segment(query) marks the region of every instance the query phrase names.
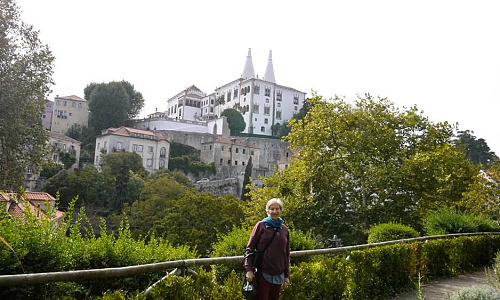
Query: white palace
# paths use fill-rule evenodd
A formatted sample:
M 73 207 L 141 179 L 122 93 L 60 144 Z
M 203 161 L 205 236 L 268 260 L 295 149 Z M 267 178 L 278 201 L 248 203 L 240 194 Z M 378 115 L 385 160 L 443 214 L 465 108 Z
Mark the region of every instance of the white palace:
M 255 75 L 251 53 L 249 48 L 243 72 L 240 77 L 215 89 L 214 93 L 206 94 L 193 85 L 170 98 L 165 112 L 151 114 L 149 119 L 167 119 L 201 125 L 208 122 L 217 120 L 225 109 L 232 108 L 237 110 L 243 115 L 246 125 L 244 133 L 272 136 L 271 126 L 288 120 L 298 113 L 304 101 L 305 93 L 292 88 L 277 84 L 275 78 L 271 50 L 269 53 L 269 57 L 264 77 L 260 78 Z M 155 128 L 160 130 L 163 128 Z

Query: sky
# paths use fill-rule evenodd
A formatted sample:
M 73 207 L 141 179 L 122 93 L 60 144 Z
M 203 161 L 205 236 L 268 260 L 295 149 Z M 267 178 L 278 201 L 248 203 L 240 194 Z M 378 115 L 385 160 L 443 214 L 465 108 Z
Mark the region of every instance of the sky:
M 387 98 L 400 108 L 416 105 L 432 122 L 447 122 L 458 125 L 458 130 L 471 130 L 477 138 L 485 139 L 492 151 L 500 155 L 500 11 L 499 1 L 422 0 L 418 1 L 357 0 L 303 1 L 287 0 L 218 1 L 86 0 L 16 0 L 22 11 L 21 18 L 39 31 L 42 42 L 49 45 L 55 59 L 51 100 L 56 96 L 76 95 L 83 98 L 83 90 L 88 83 L 127 80 L 145 97 L 145 106 L 140 116 L 166 109 L 168 99 L 193 84 L 206 93 L 211 93 L 217 88 L 241 76 L 249 47 L 251 47 L 255 73 L 263 77 L 270 49 L 272 51 L 276 83 L 303 91 L 309 96 L 315 91 L 324 97 L 344 96 L 349 102 L 366 93 Z

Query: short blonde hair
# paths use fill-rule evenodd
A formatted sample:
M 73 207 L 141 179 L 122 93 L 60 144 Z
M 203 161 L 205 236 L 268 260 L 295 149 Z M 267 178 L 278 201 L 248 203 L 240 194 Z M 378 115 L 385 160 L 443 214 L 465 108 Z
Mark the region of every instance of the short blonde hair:
M 269 200 L 268 201 L 266 205 L 266 212 L 270 211 L 269 210 L 270 205 L 275 204 L 273 203 L 277 203 L 280 207 L 283 212 L 284 208 L 283 201 L 279 198 L 273 198 Z

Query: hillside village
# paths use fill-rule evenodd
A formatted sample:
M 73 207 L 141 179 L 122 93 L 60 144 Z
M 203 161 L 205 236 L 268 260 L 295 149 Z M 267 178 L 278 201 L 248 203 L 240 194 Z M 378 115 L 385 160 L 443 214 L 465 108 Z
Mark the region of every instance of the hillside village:
M 190 146 L 198 151 L 201 163 L 213 164 L 215 172 L 202 179 L 191 174 L 187 174 L 201 191 L 209 191 L 221 195 L 228 193 L 240 196 L 245 170 L 250 159 L 252 166 L 251 177 L 258 186 L 261 182 L 259 178 L 269 176 L 276 170 L 284 169 L 288 167 L 292 154 L 287 143 L 272 134 L 274 126 L 283 124 L 299 113 L 305 99 L 305 93 L 277 83 L 275 78 L 271 50 L 263 78 L 255 74 L 250 48 L 241 75 L 231 82 L 222 84 L 209 94 L 192 85 L 166 100 L 167 110 L 159 112 L 148 113 L 146 118 L 133 120 L 131 127 L 106 128 L 96 138 L 93 162 L 80 163 L 81 142 L 68 136 L 67 132 L 73 125 L 88 126 L 89 110 L 87 100 L 74 95 L 55 97 L 54 101 L 46 100 L 45 111 L 41 116 L 43 125 L 50 133 L 48 158 L 58 164 L 72 164 L 70 170 L 92 164 L 99 170 L 103 154 L 119 151 L 134 152 L 141 156 L 144 168 L 150 173 L 169 168 L 170 144 L 175 143 Z M 235 134 L 231 134 L 227 117 L 221 115 L 227 109 L 237 110 L 243 117 L 246 126 L 244 130 Z M 26 191 L 38 190 L 43 183 L 44 178 L 40 176 L 40 170 L 28 169 L 23 185 Z M 68 161 L 68 156 L 74 159 Z

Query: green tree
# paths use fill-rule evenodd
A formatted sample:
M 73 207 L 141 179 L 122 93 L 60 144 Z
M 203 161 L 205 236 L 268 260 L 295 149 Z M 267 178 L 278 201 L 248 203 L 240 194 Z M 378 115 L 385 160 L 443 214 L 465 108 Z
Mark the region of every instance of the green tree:
M 456 138 L 454 141 L 455 145 L 460 149 L 465 152 L 467 158 L 471 161 L 476 165 L 481 164 L 484 169 L 490 164 L 494 162 L 499 160 L 498 156 L 493 152 L 492 152 L 484 139 L 473 136 L 474 132 L 469 130 L 463 131 L 458 131 Z
M 283 137 L 289 134 L 291 129 L 290 122 L 296 122 L 296 121 L 304 119 L 311 107 L 311 99 L 305 99 L 303 105 L 297 114 L 293 116 L 292 120 L 285 121 L 282 123 L 277 123 L 273 125 L 272 125 L 271 129 L 274 136 Z
M 155 174 L 152 178 L 145 181 L 144 186 L 140 191 L 138 200 L 129 205 L 125 203 L 123 213 L 128 218 L 131 230 L 134 236 L 146 235 L 149 232 L 153 232 L 157 235 L 163 233 L 157 229 L 158 221 L 164 218 L 168 209 L 172 206 L 172 203 L 178 200 L 186 193 L 193 190 L 191 188 L 178 182 L 175 177 L 180 175 L 168 174 L 164 174 L 159 177 Z M 117 216 L 114 221 L 115 225 L 119 224 L 122 216 Z
M 131 152 L 117 152 L 113 153 L 102 155 L 103 167 L 109 167 L 111 174 L 117 178 L 116 187 L 116 201 L 112 209 L 117 212 L 121 211 L 123 203 L 131 203 L 136 200 L 137 193 L 129 191 L 129 187 L 135 189 L 135 187 L 129 185 L 130 177 L 134 174 L 130 172 L 141 174 L 144 178 L 147 174 L 142 164 L 142 158 L 137 153 Z
M 95 154 L 95 138 L 96 136 L 93 129 L 87 127 L 80 124 L 73 124 L 66 133 L 66 135 L 77 140 L 81 142 L 80 161 L 80 166 L 84 163 L 93 163 Z
M 77 206 L 85 206 L 88 210 L 89 214 L 107 215 L 115 201 L 115 185 L 117 180 L 110 172 L 109 168 L 104 168 L 101 173 L 92 166 L 90 166 L 70 174 L 64 169 L 46 181 L 43 190 L 53 195 L 59 194 L 59 208 L 66 210 L 68 205 L 74 197 L 78 197 Z
M 38 33 L 33 27 L 24 23 L 20 18 L 19 9 L 13 0 L 0 0 L 0 133 L 0 189 L 18 189 L 22 181 L 27 167 L 36 167 L 40 165 L 44 156 L 46 143 L 48 136 L 42 125 L 39 115 L 43 112 L 44 100 L 48 95 L 52 81 L 52 70 L 54 57 L 48 47 L 39 40 Z
M 208 254 L 211 248 L 211 244 L 216 240 L 218 234 L 223 234 L 229 232 L 235 226 L 239 226 L 244 217 L 242 209 L 239 206 L 239 200 L 232 195 L 228 195 L 220 198 L 210 193 L 206 193 L 194 194 L 188 193 L 176 201 L 172 202 L 172 206 L 167 209 L 163 218 L 155 222 L 156 228 L 164 237 L 175 245 L 187 245 L 194 248 L 195 247 L 204 255 Z
M 241 196 L 241 200 L 250 200 L 250 194 L 249 196 L 251 180 L 253 164 L 252 161 L 252 156 L 250 156 L 247 164 L 245 168 L 243 183 L 243 186 Z
M 481 171 L 474 179 L 473 183 L 468 191 L 464 193 L 461 205 L 464 208 L 468 211 L 477 214 L 486 214 L 494 217 L 500 220 L 500 162 L 497 162 L 489 166 L 489 169 L 485 171 Z
M 130 105 L 128 96 L 124 87 L 119 82 L 112 82 L 107 84 L 100 84 L 95 87 L 90 95 L 89 110 L 89 127 L 93 128 L 95 135 L 99 134 L 104 129 L 112 127 L 119 127 L 124 125 L 128 115 L 128 110 Z
M 287 138 L 294 152 L 294 160 L 288 168 L 265 180 L 265 187 L 252 193 L 256 205 L 247 209 L 251 217 L 267 198 L 278 196 L 285 198 L 286 216 L 300 228 L 313 228 L 315 235 L 323 235 L 326 243 L 328 238 L 336 234 L 348 243 L 365 242 L 366 233 L 371 224 L 397 221 L 418 228 L 418 222 L 425 212 L 441 205 L 453 206 L 457 204 L 477 170 L 451 142 L 453 130 L 449 123 L 433 123 L 419 113 L 417 107 L 401 110 L 385 98 L 375 99 L 368 94 L 350 104 L 339 98 L 324 101 L 318 96 L 311 100 L 311 108 L 304 119 L 291 122 L 292 130 Z
M 128 118 L 129 120 L 133 119 L 137 117 L 144 106 L 145 101 L 143 97 L 142 93 L 139 92 L 135 90 L 134 85 L 133 86 L 130 82 L 123 80 L 119 83 L 121 83 L 129 97 L 129 101 L 130 105 L 128 111 Z
M 92 100 L 92 94 L 97 87 L 104 85 L 112 85 L 114 86 L 118 84 L 122 86 L 125 92 L 128 96 L 127 113 L 127 119 L 129 120 L 137 117 L 144 106 L 145 101 L 141 92 L 136 91 L 134 85 L 127 81 L 123 80 L 119 82 L 99 83 L 94 82 L 87 85 L 84 90 L 84 98 L 90 103 Z
M 222 112 L 221 116 L 226 116 L 230 131 L 233 136 L 245 130 L 246 126 L 246 124 L 241 113 L 234 109 L 226 109 Z

